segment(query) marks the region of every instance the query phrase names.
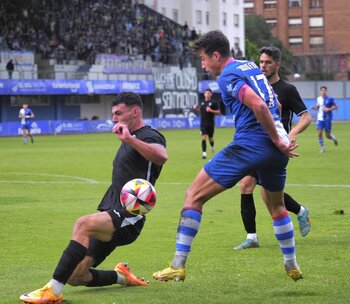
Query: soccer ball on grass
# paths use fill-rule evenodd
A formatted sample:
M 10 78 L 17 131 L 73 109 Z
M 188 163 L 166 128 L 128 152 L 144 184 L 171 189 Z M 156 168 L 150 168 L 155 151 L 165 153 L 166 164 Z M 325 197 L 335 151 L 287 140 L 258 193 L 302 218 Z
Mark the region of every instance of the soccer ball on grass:
M 152 184 L 145 180 L 140 178 L 136 178 L 126 183 L 123 187 L 120 193 L 120 201 L 122 205 L 130 214 L 135 215 L 143 215 L 147 213 L 152 210 L 155 205 L 156 201 L 156 192 Z

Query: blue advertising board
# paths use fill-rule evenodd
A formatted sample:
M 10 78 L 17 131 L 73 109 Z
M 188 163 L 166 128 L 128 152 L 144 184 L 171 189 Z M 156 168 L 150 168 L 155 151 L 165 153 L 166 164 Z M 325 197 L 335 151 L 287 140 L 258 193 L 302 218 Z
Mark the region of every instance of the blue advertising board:
M 114 124 L 111 120 L 68 120 L 46 121 L 34 121 L 32 123 L 32 134 L 36 135 L 40 134 L 44 135 L 45 134 L 71 134 L 94 133 L 111 132 Z M 200 117 L 185 117 L 179 118 L 175 118 L 151 118 L 145 119 L 145 124 L 157 129 L 182 129 L 195 128 L 199 129 L 200 125 Z M 11 122 L 9 123 L 0 123 L 0 136 L 18 136 L 22 134 L 22 131 L 20 122 Z M 215 123 L 217 127 L 234 127 L 234 119 L 230 116 L 216 116 Z
M 141 95 L 154 94 L 154 82 L 145 80 L 142 81 L 138 80 L 122 81 L 118 80 L 114 81 L 110 80 L 59 80 L 40 79 L 36 80 L 0 80 L 0 95 L 77 95 L 100 94 L 117 94 L 124 91 L 132 91 Z

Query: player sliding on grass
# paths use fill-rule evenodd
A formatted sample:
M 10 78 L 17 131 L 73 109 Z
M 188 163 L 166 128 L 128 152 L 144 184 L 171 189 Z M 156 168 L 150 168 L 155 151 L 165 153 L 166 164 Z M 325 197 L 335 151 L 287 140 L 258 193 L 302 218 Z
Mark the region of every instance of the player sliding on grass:
M 113 120 L 116 124 L 113 130 L 122 142 L 113 162 L 112 184 L 107 191 L 98 207 L 100 212 L 84 216 L 78 219 L 74 227 L 72 237 L 59 262 L 53 274 L 53 278 L 42 288 L 23 295 L 19 298 L 26 303 L 62 303 L 62 291 L 66 283 L 75 286 L 83 285 L 88 287 L 105 286 L 115 284 L 131 286 L 145 286 L 149 283 L 132 274 L 126 264 L 121 263 L 117 264 L 114 270 L 105 271 L 95 269 L 116 247 L 126 245 L 135 241 L 141 232 L 146 218 L 140 215 L 133 216 L 122 208 L 119 199 L 119 193 L 125 183 L 135 178 L 144 178 L 154 185 L 168 156 L 165 148 L 166 144 L 165 138 L 159 132 L 144 125 L 142 113 L 142 102 L 140 96 L 133 93 L 125 92 L 118 95 L 114 101 L 112 107 Z
M 214 76 L 219 76 L 218 81 L 224 104 L 231 110 L 235 117 L 236 132 L 233 140 L 207 163 L 199 173 L 186 193 L 184 207 L 181 213 L 176 239 L 176 249 L 175 256 L 170 266 L 153 274 L 153 278 L 160 281 L 177 280 L 184 280 L 186 276 L 185 265 L 195 237 L 200 227 L 203 205 L 216 195 L 232 187 L 244 177 L 250 174 L 257 176 L 258 182 L 262 187 L 263 198 L 272 217 L 275 236 L 280 245 L 284 259 L 284 267 L 287 275 L 295 281 L 301 279 L 302 275 L 296 260 L 293 224 L 283 202 L 283 192 L 286 176 L 286 168 L 289 158 L 299 156 L 292 151 L 298 146 L 291 145 L 288 136 L 281 123 L 280 118 L 277 99 L 267 79 L 261 71 L 253 62 L 245 61 L 235 61 L 231 54 L 228 40 L 220 31 L 212 31 L 199 38 L 194 44 L 194 50 L 198 52 L 202 62 L 202 66 Z

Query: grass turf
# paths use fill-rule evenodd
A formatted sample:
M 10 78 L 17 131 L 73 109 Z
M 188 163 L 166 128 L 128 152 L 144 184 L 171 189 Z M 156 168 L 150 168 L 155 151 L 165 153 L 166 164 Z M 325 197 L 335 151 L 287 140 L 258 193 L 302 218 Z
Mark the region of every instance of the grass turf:
M 143 233 L 135 243 L 115 250 L 99 269 L 113 269 L 117 262 L 127 261 L 134 273 L 143 276 L 152 283 L 149 287 L 125 288 L 117 285 L 100 288 L 72 287 L 66 286 L 64 293 L 65 302 L 70 304 L 117 303 L 332 303 L 348 303 L 350 296 L 348 276 L 350 261 L 349 245 L 350 179 L 350 123 L 334 123 L 333 130 L 340 143 L 336 148 L 331 141 L 326 140 L 326 153 L 321 155 L 314 124 L 298 138 L 300 158 L 291 160 L 289 164 L 286 191 L 311 210 L 312 230 L 305 239 L 300 236 L 296 216 L 292 215 L 295 229 L 298 261 L 304 274 L 304 279 L 295 283 L 284 274 L 282 255 L 274 236 L 270 218 L 260 198 L 259 189 L 255 191 L 257 214 L 257 227 L 261 248 L 234 252 L 233 247 L 245 239 L 245 233 L 240 216 L 240 196 L 238 186 L 217 196 L 205 205 L 202 224 L 187 265 L 188 274 L 184 283 L 152 281 L 152 273 L 165 267 L 172 260 L 175 247 L 175 237 L 179 215 L 186 190 L 205 161 L 201 159 L 201 150 L 199 130 L 168 130 L 163 132 L 167 139 L 169 159 L 156 186 L 158 197 L 157 205 L 148 216 Z M 21 303 L 18 299 L 21 294 L 42 287 L 50 278 L 59 258 L 69 241 L 74 222 L 80 216 L 94 212 L 111 180 L 112 161 L 119 144 L 117 138 L 111 134 L 37 136 L 34 144 L 23 145 L 20 138 L 0 138 L 0 262 L 0 303 Z M 216 128 L 215 145 L 217 151 L 232 139 L 233 129 Z M 342 208 L 346 214 L 340 216 L 334 212 Z

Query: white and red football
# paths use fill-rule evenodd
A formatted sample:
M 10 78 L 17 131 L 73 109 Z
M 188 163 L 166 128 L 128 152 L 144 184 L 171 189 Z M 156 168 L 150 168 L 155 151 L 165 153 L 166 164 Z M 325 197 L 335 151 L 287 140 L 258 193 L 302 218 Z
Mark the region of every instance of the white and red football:
M 156 201 L 156 192 L 152 184 L 145 180 L 140 178 L 136 178 L 126 183 L 123 187 L 120 193 L 120 201 L 122 205 L 127 211 L 133 215 L 143 215 L 147 213 L 152 210 L 155 205 Z

